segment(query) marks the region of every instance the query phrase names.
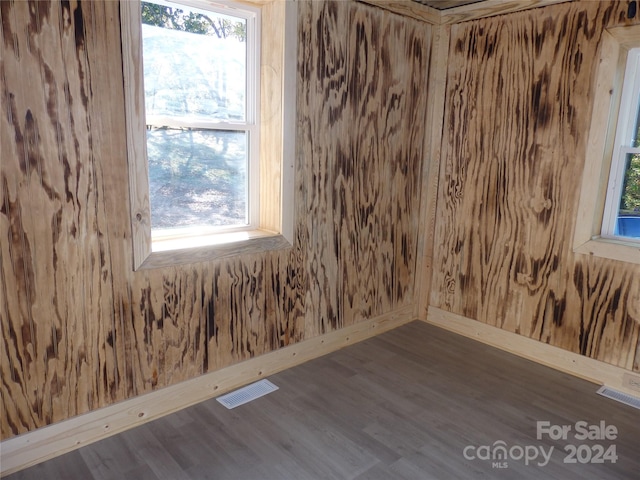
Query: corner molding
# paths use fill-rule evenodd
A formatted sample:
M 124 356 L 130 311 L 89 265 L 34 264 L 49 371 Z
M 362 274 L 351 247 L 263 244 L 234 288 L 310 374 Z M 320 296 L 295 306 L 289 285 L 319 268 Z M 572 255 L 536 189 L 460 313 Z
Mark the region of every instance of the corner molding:
M 575 0 L 485 0 L 485 1 L 449 9 L 442 12 L 441 21 L 442 24 L 454 24 L 499 15 L 527 10 L 562 3 L 570 2 Z
M 477 3 L 441 10 L 436 9 L 412 0 L 355 0 L 367 4 L 401 15 L 434 25 L 449 25 L 503 14 L 516 12 L 561 3 L 571 2 L 575 0 L 487 0 Z

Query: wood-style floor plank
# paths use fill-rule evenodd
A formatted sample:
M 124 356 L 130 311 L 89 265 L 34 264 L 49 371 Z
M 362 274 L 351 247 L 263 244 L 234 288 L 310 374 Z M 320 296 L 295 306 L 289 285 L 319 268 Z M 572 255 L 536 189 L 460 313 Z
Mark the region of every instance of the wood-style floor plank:
M 11 480 L 48 479 L 258 479 L 263 480 L 346 479 L 434 479 L 439 480 L 489 478 L 510 479 L 634 479 L 640 470 L 640 411 L 597 395 L 595 385 L 426 324 L 415 322 L 270 377 L 280 390 L 230 411 L 213 399 L 7 477 Z M 500 440 L 511 446 L 554 448 L 549 464 L 540 467 L 541 456 L 525 465 L 524 459 L 508 459 L 506 468 L 495 468 L 491 460 L 465 459 L 463 452 L 466 446 L 492 446 Z M 568 440 L 536 439 L 536 421 L 545 421 L 560 425 L 573 425 L 580 420 L 596 425 L 602 420 L 620 430 L 617 440 L 579 441 L 570 432 Z M 617 463 L 593 464 L 564 464 L 566 444 L 616 446 Z

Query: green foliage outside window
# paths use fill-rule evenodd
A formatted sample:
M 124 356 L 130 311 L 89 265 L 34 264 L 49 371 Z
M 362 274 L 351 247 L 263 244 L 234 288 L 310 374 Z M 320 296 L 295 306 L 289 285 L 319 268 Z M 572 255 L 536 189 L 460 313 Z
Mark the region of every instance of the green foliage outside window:
M 630 161 L 625 174 L 624 185 L 621 200 L 620 209 L 621 213 L 636 213 L 640 212 L 640 155 L 636 154 L 634 155 L 630 155 Z
M 620 205 L 620 213 L 625 214 L 640 213 L 640 154 L 628 155 L 629 161 L 626 169 Z M 640 106 L 636 118 L 635 138 L 632 141 L 632 147 L 640 147 Z
M 236 22 L 220 16 L 210 16 L 198 13 L 190 12 L 186 13 L 181 9 L 152 3 L 142 2 L 142 23 L 149 25 L 162 27 L 182 31 L 207 35 L 215 35 L 219 38 L 235 38 L 240 41 L 246 41 L 246 24 L 243 22 Z

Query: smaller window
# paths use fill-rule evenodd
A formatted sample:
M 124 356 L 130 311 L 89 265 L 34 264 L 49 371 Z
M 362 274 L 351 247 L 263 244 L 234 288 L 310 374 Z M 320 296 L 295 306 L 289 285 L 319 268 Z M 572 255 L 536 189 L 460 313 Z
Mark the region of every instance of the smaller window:
M 638 198 L 638 159 L 640 155 L 638 129 L 640 110 L 640 25 L 624 25 L 606 29 L 602 34 L 590 98 L 592 99 L 591 122 L 587 140 L 585 161 L 573 240 L 573 252 L 631 263 L 640 264 L 640 235 L 636 232 L 639 213 L 635 211 L 634 198 Z
M 634 48 L 629 51 L 626 64 L 610 172 L 602 226 L 602 238 L 614 238 L 621 237 L 635 239 L 640 239 L 640 62 L 640 48 Z

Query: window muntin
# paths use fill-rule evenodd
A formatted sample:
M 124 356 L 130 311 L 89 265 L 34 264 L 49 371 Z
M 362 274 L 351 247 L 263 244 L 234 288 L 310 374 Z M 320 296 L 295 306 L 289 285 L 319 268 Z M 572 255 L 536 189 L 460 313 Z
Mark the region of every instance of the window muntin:
M 633 48 L 628 52 L 621 97 L 610 173 L 602 225 L 602 238 L 622 238 L 633 241 L 640 238 L 640 86 L 640 48 Z
M 152 243 L 168 239 L 255 228 L 258 219 L 259 131 L 258 125 L 259 75 L 258 11 L 233 9 L 231 16 L 223 4 L 218 8 L 206 3 L 206 9 L 169 2 L 145 2 L 141 5 L 147 145 Z

